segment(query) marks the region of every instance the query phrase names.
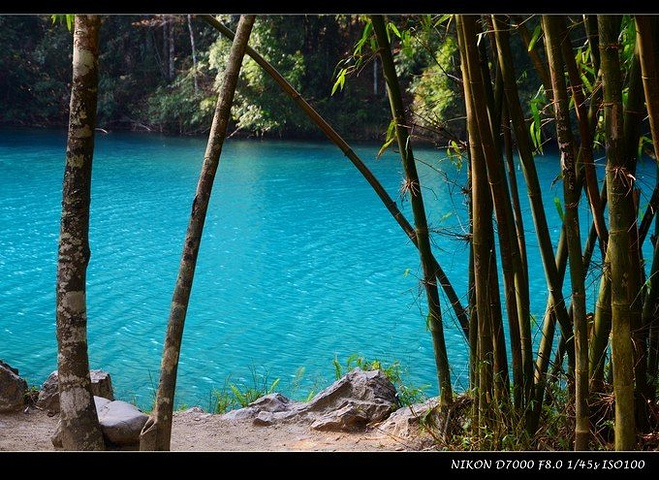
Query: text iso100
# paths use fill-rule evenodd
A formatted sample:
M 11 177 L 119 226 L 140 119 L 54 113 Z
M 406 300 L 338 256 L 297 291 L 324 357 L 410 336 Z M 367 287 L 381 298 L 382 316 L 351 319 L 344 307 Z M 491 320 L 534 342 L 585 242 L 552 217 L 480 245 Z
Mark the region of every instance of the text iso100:
M 604 459 L 602 462 L 602 470 L 642 470 L 645 468 L 646 464 L 645 460 L 641 459 L 625 459 L 627 460 L 619 459 L 614 460 L 612 459 Z

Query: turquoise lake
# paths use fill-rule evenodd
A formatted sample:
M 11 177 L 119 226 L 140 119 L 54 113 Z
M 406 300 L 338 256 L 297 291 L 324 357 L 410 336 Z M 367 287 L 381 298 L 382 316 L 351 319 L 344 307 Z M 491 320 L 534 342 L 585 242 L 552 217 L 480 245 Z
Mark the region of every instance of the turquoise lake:
M 247 387 L 280 379 L 276 391 L 300 400 L 334 382 L 334 359 L 344 366 L 353 354 L 388 364 L 399 361 L 405 382 L 431 396 L 438 393 L 430 334 L 425 327 L 425 298 L 419 283 L 420 272 L 418 252 L 353 164 L 331 143 L 228 139 L 225 143 L 206 221 L 184 333 L 176 397 L 176 405 L 212 408 L 215 394 L 231 383 Z M 90 367 L 110 372 L 116 397 L 150 408 L 157 387 L 162 346 L 187 223 L 206 143 L 206 138 L 177 138 L 150 134 L 114 133 L 97 136 L 93 170 L 90 230 L 91 260 L 88 269 L 88 327 Z M 17 369 L 30 385 L 40 385 L 56 367 L 55 310 L 55 283 L 66 131 L 0 128 L 0 358 Z M 467 289 L 468 245 L 462 236 L 469 230 L 463 191 L 466 168 L 459 169 L 439 150 L 420 148 L 416 150 L 436 256 L 465 305 Z M 409 204 L 401 200 L 402 166 L 394 150 L 376 159 L 379 144 L 352 145 L 412 222 Z M 444 304 L 444 325 L 455 390 L 465 389 L 468 383 L 468 347 L 451 309 Z M 558 157 L 548 154 L 536 159 L 553 237 L 558 240 L 560 221 L 553 198 L 562 198 Z M 533 313 L 541 320 L 547 295 L 530 214 L 525 223 L 530 260 Z M 645 206 L 656 176 L 653 162 L 640 162 L 637 179 L 645 190 L 641 205 Z M 519 187 L 527 214 L 526 188 L 518 171 Z M 595 276 L 587 284 L 590 295 L 596 290 Z M 584 209 L 583 224 L 587 226 L 591 216 Z

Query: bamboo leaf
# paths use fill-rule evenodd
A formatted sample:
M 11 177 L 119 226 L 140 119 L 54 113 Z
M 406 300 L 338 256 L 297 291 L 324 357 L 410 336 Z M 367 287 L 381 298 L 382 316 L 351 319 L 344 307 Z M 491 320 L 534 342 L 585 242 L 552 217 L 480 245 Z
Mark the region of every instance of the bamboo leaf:
M 435 27 L 442 24 L 448 20 L 452 18 L 453 15 L 451 14 L 444 14 L 439 17 L 439 18 L 435 23 Z
M 540 24 L 538 24 L 534 30 L 533 34 L 529 42 L 528 51 L 532 51 L 542 32 L 542 29 Z
M 395 138 L 391 138 L 387 140 L 386 141 L 382 146 L 378 152 L 376 156 L 376 158 L 379 158 L 391 145 L 395 140 Z
M 362 33 L 362 36 L 355 46 L 354 53 L 355 56 L 360 55 L 364 44 L 368 41 L 371 36 L 372 24 L 369 20 L 366 24 Z
M 390 31 L 394 33 L 398 38 L 402 39 L 402 35 L 401 33 L 393 22 L 389 22 L 388 26 Z
M 343 90 L 344 84 L 345 86 L 346 69 L 342 68 L 339 72 L 337 76 L 337 79 L 334 84 L 331 93 L 333 96 L 337 89 Z
M 564 222 L 564 212 L 561 201 L 558 197 L 554 197 L 554 203 L 556 207 L 559 216 L 562 222 L 563 220 Z
M 379 150 L 375 158 L 380 158 L 381 156 L 389 147 L 396 139 L 395 132 L 395 122 L 396 121 L 392 120 L 389 125 L 386 133 L 386 137 L 385 142 Z
M 52 14 L 51 17 L 52 24 L 66 22 L 67 28 L 70 31 L 72 31 L 75 18 L 75 14 Z

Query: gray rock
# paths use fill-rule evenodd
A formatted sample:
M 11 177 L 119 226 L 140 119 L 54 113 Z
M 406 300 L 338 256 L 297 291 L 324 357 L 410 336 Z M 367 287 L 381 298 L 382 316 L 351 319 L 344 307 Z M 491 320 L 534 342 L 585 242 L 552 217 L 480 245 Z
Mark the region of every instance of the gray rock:
M 256 422 L 264 425 L 272 423 L 275 416 L 272 414 L 279 414 L 279 418 L 284 418 L 296 413 L 300 408 L 302 404 L 291 400 L 279 393 L 272 393 L 264 396 L 251 403 L 247 407 L 230 411 L 222 415 L 227 419 L 254 419 Z
M 472 407 L 472 399 L 465 395 L 456 398 L 454 402 L 448 407 L 440 407 L 438 397 L 429 399 L 424 402 L 400 408 L 383 421 L 377 424 L 378 430 L 393 438 L 397 438 L 410 449 L 421 450 L 433 448 L 439 439 L 447 442 L 451 437 L 462 434 L 471 420 L 470 412 Z
M 25 396 L 28 389 L 27 382 L 19 376 L 19 371 L 6 363 L 0 360 L 0 412 L 9 412 L 18 411 L 25 407 Z
M 369 424 L 381 421 L 388 417 L 398 406 L 395 387 L 381 370 L 364 371 L 357 368 L 318 394 L 309 402 L 308 410 L 317 416 L 311 426 L 315 429 L 326 430 L 362 430 Z
M 47 411 L 51 415 L 58 413 L 60 409 L 58 386 L 58 371 L 53 371 L 44 382 L 38 396 L 37 407 Z M 92 392 L 94 396 L 102 397 L 110 400 L 114 400 L 113 389 L 110 374 L 102 370 L 90 370 L 90 374 L 92 385 Z
M 140 433 L 144 425 L 148 419 L 148 415 L 142 412 L 135 406 L 129 403 L 120 400 L 110 401 L 95 396 L 99 421 L 106 443 L 119 446 L 129 446 L 139 444 Z
M 109 449 L 131 447 L 138 447 L 141 430 L 149 417 L 133 405 L 123 401 L 111 401 L 105 398 L 94 396 L 94 399 L 100 426 L 106 445 Z M 55 432 L 51 440 L 55 448 L 62 448 L 61 433 L 61 422 L 58 422 Z
M 308 423 L 313 429 L 342 431 L 363 430 L 370 424 L 386 419 L 398 405 L 395 388 L 380 370 L 366 371 L 357 368 L 318 394 L 309 402 L 295 402 L 278 393 L 264 396 L 242 409 L 234 410 L 223 415 L 228 419 L 251 419 L 257 425 L 272 425 L 282 421 Z

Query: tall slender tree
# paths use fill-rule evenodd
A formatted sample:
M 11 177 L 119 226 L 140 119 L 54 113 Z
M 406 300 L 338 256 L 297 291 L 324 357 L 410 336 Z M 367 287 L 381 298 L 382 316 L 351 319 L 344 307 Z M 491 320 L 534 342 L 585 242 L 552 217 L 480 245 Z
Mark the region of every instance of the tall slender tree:
M 86 272 L 90 257 L 89 236 L 89 221 L 91 194 L 91 179 L 97 104 L 100 17 L 96 15 L 76 15 L 74 22 L 73 45 L 73 71 L 64 181 L 57 270 L 56 309 L 60 411 L 59 422 L 62 446 L 67 450 L 104 450 L 104 444 L 91 387 L 89 368 L 87 333 Z
M 458 15 L 456 21 L 459 47 L 461 54 L 461 65 L 467 117 L 467 124 L 470 158 L 470 182 L 471 200 L 470 204 L 471 226 L 471 246 L 473 254 L 472 268 L 474 295 L 473 307 L 478 323 L 472 324 L 471 339 L 472 357 L 474 378 L 471 383 L 475 389 L 474 420 L 477 433 L 481 427 L 487 427 L 488 411 L 494 401 L 493 370 L 494 350 L 492 336 L 492 316 L 490 298 L 490 276 L 495 273 L 492 268 L 492 255 L 494 251 L 493 239 L 490 233 L 492 229 L 492 202 L 487 180 L 487 171 L 475 103 L 484 101 L 482 88 L 477 99 L 472 91 L 471 86 L 477 80 L 472 80 L 471 75 L 480 75 L 473 49 L 468 49 L 467 42 L 473 39 L 471 47 L 475 46 L 475 40 L 465 33 L 465 20 L 472 27 L 469 31 L 474 35 L 474 17 Z
M 565 229 L 569 260 L 572 295 L 572 307 L 575 343 L 575 410 L 576 420 L 574 449 L 579 450 L 587 450 L 590 436 L 590 428 L 588 406 L 588 339 L 586 319 L 585 288 L 585 279 L 581 248 L 581 238 L 579 222 L 579 192 L 576 179 L 576 151 L 570 123 L 568 98 L 564 72 L 564 64 L 561 45 L 568 40 L 562 33 L 563 16 L 554 15 L 544 15 L 542 20 L 551 79 L 557 137 L 561 159 L 561 171 L 562 175 L 565 207 Z
M 634 361 L 630 307 L 630 299 L 635 292 L 630 291 L 631 285 L 629 281 L 631 263 L 630 256 L 630 230 L 635 220 L 634 211 L 629 209 L 627 201 L 630 197 L 632 182 L 624 157 L 624 146 L 622 87 L 619 52 L 620 16 L 598 15 L 598 25 L 600 36 L 600 50 L 605 124 L 607 197 L 609 205 L 609 241 L 607 255 L 610 270 L 612 318 L 611 341 L 613 372 L 613 384 L 615 399 L 615 450 L 633 450 L 636 442 L 636 432 L 634 400 Z
M 241 15 L 219 95 L 191 212 L 178 274 L 173 296 L 161 364 L 160 380 L 154 409 L 140 434 L 140 450 L 169 450 L 170 446 L 173 410 L 176 386 L 178 365 L 182 341 L 182 337 L 206 215 L 223 145 L 225 140 L 238 77 L 248 41 L 255 19 L 254 15 Z
M 375 15 L 371 19 L 376 37 L 393 118 L 397 141 L 405 173 L 405 184 L 408 191 L 413 213 L 423 275 L 423 282 L 428 304 L 428 324 L 432 337 L 440 395 L 440 405 L 447 406 L 453 402 L 453 395 L 448 358 L 444 336 L 441 309 L 426 215 L 422 192 L 411 143 L 401 91 L 390 47 L 387 30 L 383 16 Z

